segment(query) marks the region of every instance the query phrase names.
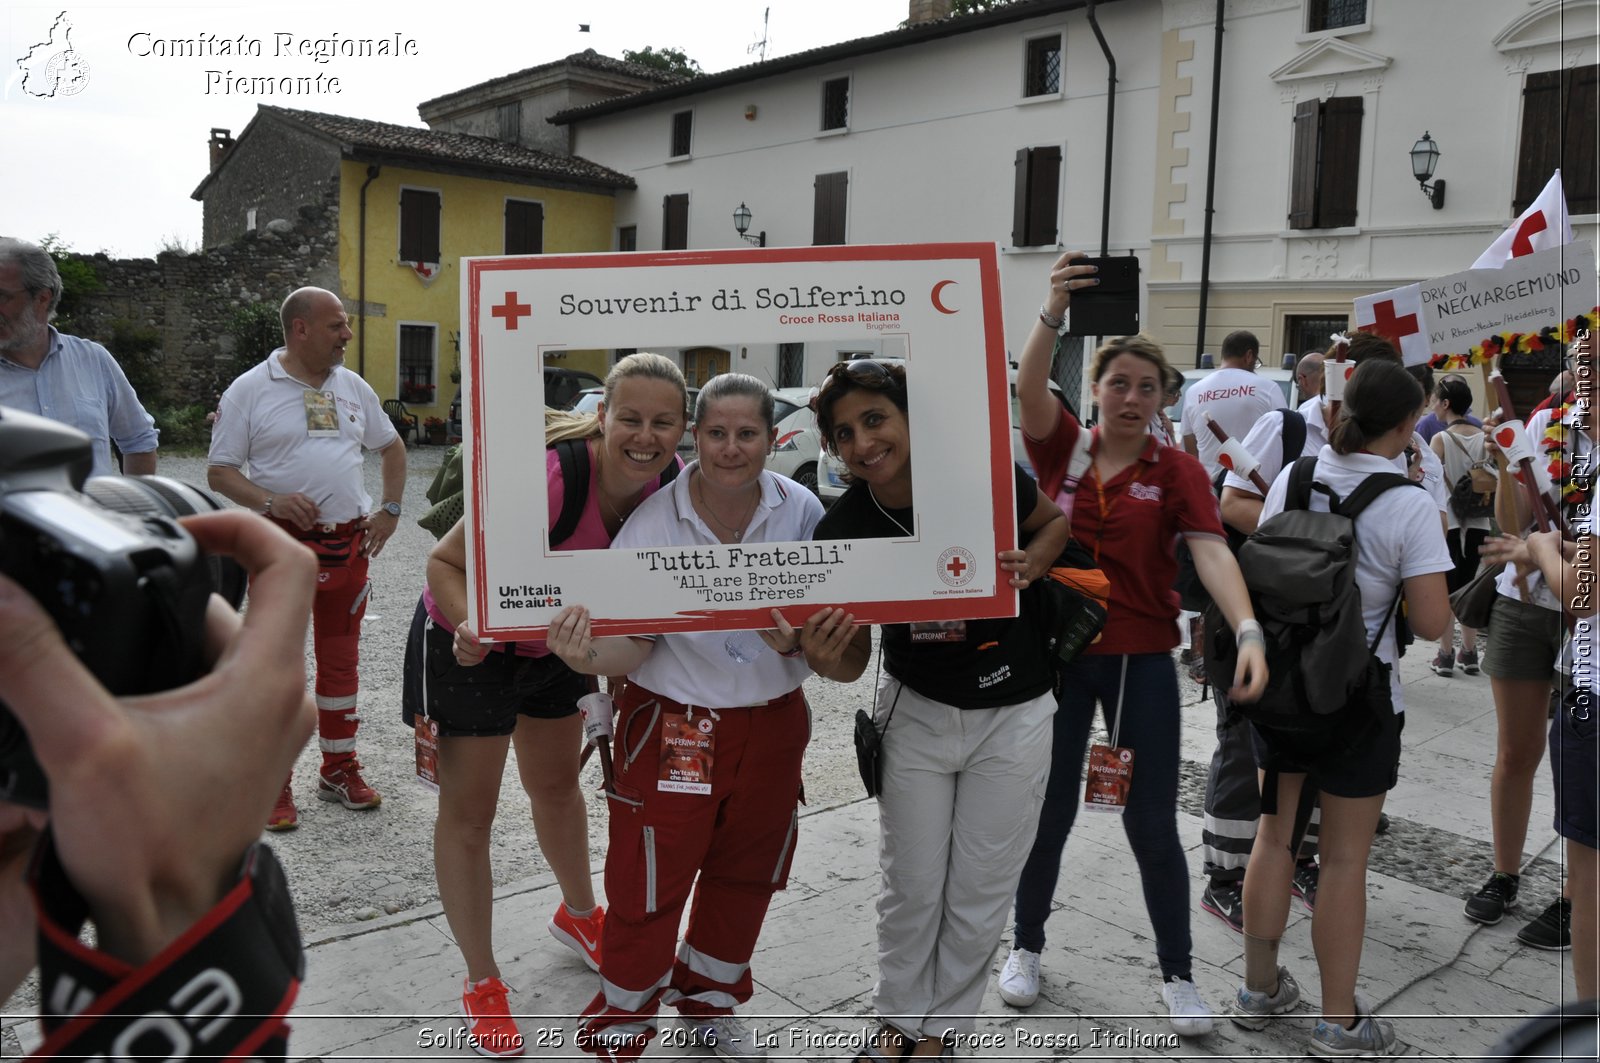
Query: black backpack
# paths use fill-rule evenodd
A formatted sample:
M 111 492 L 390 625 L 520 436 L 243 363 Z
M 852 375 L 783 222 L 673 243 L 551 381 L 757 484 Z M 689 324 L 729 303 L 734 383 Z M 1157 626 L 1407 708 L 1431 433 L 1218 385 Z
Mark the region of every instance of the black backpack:
M 586 439 L 567 439 L 548 445 L 557 452 L 565 486 L 561 511 L 549 528 L 549 542 L 553 545 L 562 543 L 574 533 L 586 504 L 590 477 L 590 460 Z M 462 517 L 464 493 L 462 488 L 463 472 L 462 445 L 456 445 L 447 455 L 426 497 L 435 505 L 417 522 L 440 538 Z M 663 488 L 677 477 L 680 466 L 675 459 L 662 472 L 659 482 Z M 581 485 L 575 491 L 573 484 Z
M 1200 580 L 1187 545 L 1181 538 L 1178 545 L 1179 573 L 1175 589 L 1179 592 L 1181 609 L 1193 612 L 1204 612 L 1212 601 Z M 1304 417 L 1295 410 L 1284 409 L 1282 413 L 1281 452 L 1280 468 L 1288 466 L 1299 458 L 1304 447 L 1307 429 Z M 1224 522 L 1223 528 L 1230 551 L 1237 555 L 1246 538 L 1245 534 Z M 1218 471 L 1212 482 L 1213 493 L 1220 500 L 1228 470 L 1224 468 Z
M 1389 666 L 1375 658 L 1376 647 L 1399 604 L 1400 588 L 1375 639 L 1369 644 L 1365 633 L 1360 592 L 1354 581 L 1357 551 L 1355 518 L 1389 488 L 1421 487 L 1399 473 L 1372 473 L 1345 500 L 1314 480 L 1316 457 L 1296 460 L 1287 487 L 1285 510 L 1264 522 L 1239 550 L 1238 561 L 1264 636 L 1269 682 L 1260 700 L 1250 704 L 1228 702 L 1226 692 L 1232 682 L 1238 654 L 1233 632 L 1214 605 L 1208 612 L 1206 660 L 1209 678 L 1227 708 L 1258 725 L 1282 732 L 1333 732 L 1343 723 L 1363 723 L 1378 711 L 1392 711 L 1389 694 Z M 1309 507 L 1313 490 L 1328 496 L 1330 512 L 1312 512 Z

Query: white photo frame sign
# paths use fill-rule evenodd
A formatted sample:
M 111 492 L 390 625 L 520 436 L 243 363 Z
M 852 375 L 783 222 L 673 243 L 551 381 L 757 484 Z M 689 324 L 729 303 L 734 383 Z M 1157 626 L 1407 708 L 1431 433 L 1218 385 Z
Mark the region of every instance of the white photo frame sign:
M 822 606 L 844 605 L 864 624 L 1016 616 L 1017 598 L 995 555 L 1016 543 L 1007 364 L 994 244 L 929 244 L 463 258 L 462 318 L 468 340 L 463 363 L 469 620 L 481 636 L 500 641 L 542 638 L 551 619 L 566 605 L 586 605 L 599 635 L 770 627 L 774 606 L 796 626 Z M 741 345 L 820 342 L 860 337 L 897 337 L 906 352 L 916 521 L 910 537 L 649 550 L 551 550 L 544 469 L 543 370 L 547 357 L 558 351 L 627 348 L 668 353 L 734 336 Z

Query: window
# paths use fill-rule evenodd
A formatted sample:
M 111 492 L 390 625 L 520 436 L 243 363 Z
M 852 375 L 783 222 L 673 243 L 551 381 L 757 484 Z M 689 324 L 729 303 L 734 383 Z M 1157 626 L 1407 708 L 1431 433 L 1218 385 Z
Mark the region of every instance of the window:
M 1015 159 L 1015 187 L 1012 244 L 1019 247 L 1052 245 L 1057 242 L 1057 220 L 1062 150 L 1058 145 L 1019 149 Z
M 1296 106 L 1293 122 L 1293 153 L 1288 228 L 1307 229 L 1353 226 L 1356 221 L 1356 204 L 1360 166 L 1360 143 L 1363 106 L 1362 97 L 1333 97 L 1323 101 L 1303 101 Z
M 256 231 L 258 227 L 258 208 L 251 207 L 246 210 L 246 220 L 245 227 L 246 231 Z
M 505 200 L 504 221 L 504 253 L 509 255 L 516 254 L 539 254 L 543 252 L 542 240 L 543 212 L 542 204 L 538 202 L 512 199 Z
M 1062 56 L 1061 36 L 1057 34 L 1027 41 L 1024 96 L 1031 97 L 1058 94 L 1061 89 Z
M 672 194 L 664 197 L 662 250 L 687 249 L 688 194 Z
M 1325 316 L 1291 315 L 1285 317 L 1282 353 L 1293 353 L 1298 358 L 1310 353 L 1325 353 L 1332 344 L 1331 337 L 1334 333 L 1341 333 L 1350 331 L 1349 317 L 1343 313 Z
M 1600 118 L 1597 96 L 1600 92 L 1596 65 L 1527 75 L 1524 91 L 1520 149 L 1512 214 L 1517 216 L 1532 203 L 1558 166 L 1562 171 L 1562 181 L 1571 214 L 1592 214 L 1600 211 L 1596 188 L 1600 178 L 1596 163 L 1596 131 Z
M 849 77 L 840 77 L 823 82 L 821 124 L 821 130 L 846 129 L 849 123 L 850 81 Z
M 784 388 L 804 386 L 804 357 L 805 345 L 801 343 L 781 343 L 778 352 L 778 376 L 777 387 Z
M 837 245 L 845 243 L 848 172 L 818 174 L 814 183 L 815 193 L 813 245 Z
M 617 251 L 630 252 L 637 250 L 637 227 L 633 225 L 618 227 Z
M 1367 21 L 1366 0 L 1307 0 L 1307 32 L 1316 32 L 1362 25 Z
M 500 104 L 497 109 L 498 139 L 513 144 L 520 143 L 521 123 L 521 100 Z
M 440 237 L 441 198 L 438 192 L 403 187 L 400 198 L 400 240 L 399 259 L 409 262 L 441 262 Z
M 402 402 L 430 405 L 436 400 L 435 358 L 436 326 L 429 324 L 400 324 L 399 329 L 399 397 Z
M 684 157 L 690 155 L 692 142 L 693 115 L 691 110 L 674 113 L 672 119 L 670 157 Z

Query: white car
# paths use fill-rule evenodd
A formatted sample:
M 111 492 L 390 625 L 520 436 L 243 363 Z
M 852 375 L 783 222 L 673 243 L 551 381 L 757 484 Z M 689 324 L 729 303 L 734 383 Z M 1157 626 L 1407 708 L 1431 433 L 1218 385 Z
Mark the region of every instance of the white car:
M 773 389 L 774 417 L 777 433 L 773 452 L 766 463 L 768 469 L 791 478 L 814 492 L 819 491 L 819 460 L 820 440 L 813 413 L 808 404 L 811 389 L 806 388 Z

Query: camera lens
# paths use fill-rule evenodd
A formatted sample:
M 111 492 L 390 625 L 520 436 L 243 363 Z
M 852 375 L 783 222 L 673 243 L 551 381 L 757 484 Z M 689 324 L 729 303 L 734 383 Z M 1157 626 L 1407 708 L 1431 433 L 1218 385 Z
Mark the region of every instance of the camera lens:
M 222 510 L 225 504 L 208 489 L 157 475 L 141 476 L 108 476 L 91 478 L 84 484 L 83 493 L 103 508 L 137 517 L 160 516 L 175 518 Z M 212 589 L 237 610 L 245 597 L 247 578 L 241 566 L 230 557 L 206 557 Z

